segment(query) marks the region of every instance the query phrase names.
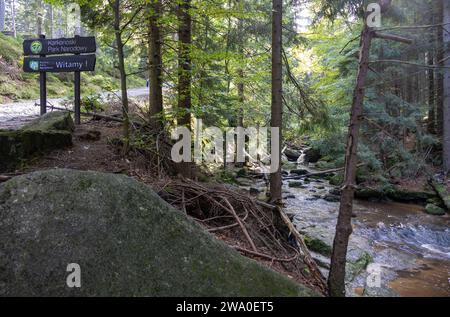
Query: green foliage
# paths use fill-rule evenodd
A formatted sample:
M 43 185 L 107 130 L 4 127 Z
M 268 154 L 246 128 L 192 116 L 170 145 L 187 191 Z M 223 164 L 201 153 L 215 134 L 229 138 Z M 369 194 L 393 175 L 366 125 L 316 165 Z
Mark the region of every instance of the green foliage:
M 20 60 L 22 55 L 22 51 L 20 39 L 15 39 L 11 37 L 6 36 L 1 33 L 0 34 L 0 62 L 3 58 L 7 63 L 11 64 L 16 63 L 16 65 L 18 64 Z
M 84 111 L 91 112 L 100 112 L 105 110 L 104 107 L 104 103 L 102 100 L 102 96 L 99 94 L 95 94 L 97 95 L 86 96 L 82 98 L 81 103 L 81 107 L 82 107 Z

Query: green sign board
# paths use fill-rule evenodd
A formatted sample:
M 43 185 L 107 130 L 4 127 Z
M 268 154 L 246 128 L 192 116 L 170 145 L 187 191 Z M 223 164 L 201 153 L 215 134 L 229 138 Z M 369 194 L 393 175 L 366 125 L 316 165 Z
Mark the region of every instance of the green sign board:
M 24 55 L 47 55 L 70 54 L 79 54 L 94 53 L 96 50 L 96 44 L 95 37 L 83 37 L 77 36 L 73 38 L 45 39 L 36 39 L 24 40 L 23 45 Z
M 86 55 L 59 56 L 49 57 L 25 57 L 23 67 L 24 72 L 69 72 L 90 71 L 94 71 L 95 68 L 96 58 L 95 54 L 90 54 Z

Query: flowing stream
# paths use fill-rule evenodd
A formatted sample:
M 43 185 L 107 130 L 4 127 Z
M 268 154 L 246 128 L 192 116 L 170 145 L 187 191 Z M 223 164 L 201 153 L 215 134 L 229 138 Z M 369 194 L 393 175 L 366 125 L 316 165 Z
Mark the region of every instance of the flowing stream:
M 349 242 L 347 272 L 347 296 L 450 296 L 450 216 L 432 216 L 425 213 L 423 206 L 390 202 L 379 202 L 356 201 L 354 205 L 353 233 Z M 299 231 L 312 239 L 318 239 L 330 247 L 333 241 L 339 206 L 338 196 L 329 195 L 337 189 L 324 180 L 318 179 L 303 179 L 299 188 L 289 187 L 289 180 L 284 181 L 284 198 L 286 206 L 285 211 L 292 217 Z M 312 252 L 324 275 L 327 276 L 330 262 L 329 256 Z M 251 185 L 264 192 L 266 183 L 260 181 Z

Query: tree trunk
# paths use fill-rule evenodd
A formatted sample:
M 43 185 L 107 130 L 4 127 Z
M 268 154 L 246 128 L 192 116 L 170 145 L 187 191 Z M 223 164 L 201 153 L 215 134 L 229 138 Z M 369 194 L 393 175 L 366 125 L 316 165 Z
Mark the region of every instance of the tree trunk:
M 38 36 L 42 34 L 43 28 L 43 12 L 44 10 L 42 0 L 38 0 L 37 3 L 37 10 L 36 27 L 36 31 Z
M 434 70 L 435 69 L 431 68 L 427 70 L 428 76 L 428 108 L 429 106 L 428 113 L 428 132 L 432 134 L 436 133 L 435 132 L 435 85 Z M 428 53 L 428 65 L 432 66 L 433 64 L 434 66 L 434 51 L 430 50 Z
M 49 34 L 50 38 L 54 38 L 54 26 L 53 28 L 54 22 L 54 14 L 53 5 L 51 4 L 49 4 L 49 10 L 48 14 L 49 20 Z
M 0 32 L 4 31 L 5 21 L 5 11 L 6 7 L 5 6 L 5 2 L 4 0 L 0 0 Z
M 279 137 L 278 148 L 271 148 L 272 154 L 276 152 L 281 156 L 282 126 L 282 0 L 273 0 L 272 5 L 273 5 L 272 14 L 272 94 L 271 117 L 271 127 L 279 128 Z M 281 163 L 279 159 L 278 170 L 270 175 L 270 190 L 271 202 L 276 203 L 282 201 L 282 186 Z
M 16 9 L 15 0 L 11 0 L 11 16 L 12 30 L 14 38 L 18 37 L 17 36 L 16 23 Z
M 450 65 L 450 35 L 448 31 L 450 22 L 450 0 L 444 0 L 442 13 L 443 15 L 443 23 L 446 30 L 443 35 L 444 59 L 443 66 L 445 67 L 443 70 L 444 73 L 443 78 L 443 120 L 444 118 L 443 126 L 443 130 L 444 134 L 443 137 L 444 169 L 446 173 L 450 172 L 450 72 L 448 68 Z
M 244 110 L 243 110 L 245 98 L 244 77 L 244 71 L 242 65 L 245 59 L 244 54 L 244 40 L 245 36 L 244 31 L 244 26 L 243 19 L 239 17 L 238 22 L 238 35 L 239 33 L 238 53 L 241 59 L 240 64 L 241 64 L 238 70 L 238 74 L 239 80 L 237 87 L 238 91 L 238 98 L 240 106 L 239 108 L 237 124 L 238 127 L 243 127 L 244 115 Z M 238 0 L 238 6 L 239 12 L 244 12 L 243 7 L 243 0 Z
M 121 23 L 120 6 L 120 0 L 115 0 L 112 7 L 114 14 L 114 28 L 117 48 L 118 56 L 119 67 L 121 87 L 122 110 L 124 119 L 123 128 L 124 143 L 123 150 L 123 154 L 127 153 L 129 148 L 130 131 L 130 125 L 128 111 L 127 79 L 125 67 L 124 54 L 124 47 L 122 39 L 122 35 L 120 23 Z
M 443 69 L 437 69 L 437 97 L 436 102 L 437 130 L 437 134 L 439 137 L 443 137 L 444 107 L 443 108 L 444 92 L 444 82 Z M 437 41 L 436 58 L 438 62 L 439 66 L 443 66 L 444 62 L 444 49 L 443 40 L 444 32 L 443 27 L 439 27 L 437 33 Z M 438 25 L 443 23 L 443 0 L 436 0 L 436 15 L 439 21 L 437 21 Z
M 371 44 L 373 37 L 373 32 L 365 23 L 363 31 L 361 35 L 360 54 L 359 67 L 356 85 L 353 95 L 353 99 L 347 144 L 344 177 L 344 183 L 341 197 L 340 206 L 336 229 L 331 260 L 331 266 L 328 281 L 329 292 L 330 296 L 339 297 L 345 296 L 345 274 L 347 250 L 349 238 L 352 232 L 352 227 L 351 223 L 356 174 L 357 168 L 357 152 L 363 109 L 363 104 L 365 92 L 365 83 L 368 71 Z
M 161 14 L 161 0 L 154 0 L 149 3 L 149 55 L 149 94 L 150 110 L 149 115 L 152 126 L 161 130 L 162 126 L 159 116 L 163 111 L 162 82 L 162 66 L 161 43 L 161 39 L 159 21 Z
M 179 24 L 178 33 L 179 46 L 178 59 L 178 109 L 181 113 L 178 122 L 179 126 L 184 126 L 191 130 L 191 75 L 191 45 L 192 41 L 191 28 L 191 16 L 189 12 L 191 5 L 191 0 L 181 0 L 181 3 L 178 5 L 177 12 Z M 180 172 L 184 177 L 191 178 L 191 162 L 184 162 L 180 164 Z

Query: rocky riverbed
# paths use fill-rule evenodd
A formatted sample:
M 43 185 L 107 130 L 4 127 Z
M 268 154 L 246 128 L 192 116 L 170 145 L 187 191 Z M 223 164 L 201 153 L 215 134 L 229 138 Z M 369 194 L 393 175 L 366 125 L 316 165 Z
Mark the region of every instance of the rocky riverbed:
M 426 214 L 424 206 L 393 202 L 373 202 L 357 200 L 354 206 L 354 218 L 353 222 L 354 232 L 351 237 L 348 253 L 347 278 L 347 295 L 352 296 L 450 296 L 450 215 L 434 216 Z M 329 184 L 328 180 L 307 178 L 300 180 L 284 180 L 285 211 L 293 218 L 298 230 L 306 236 L 306 241 L 325 276 L 327 275 L 330 263 L 330 256 L 339 206 L 338 188 Z M 266 183 L 262 180 L 245 183 L 241 177 L 243 188 L 251 189 L 252 193 L 264 196 Z M 313 171 L 309 168 L 300 165 L 295 169 Z

